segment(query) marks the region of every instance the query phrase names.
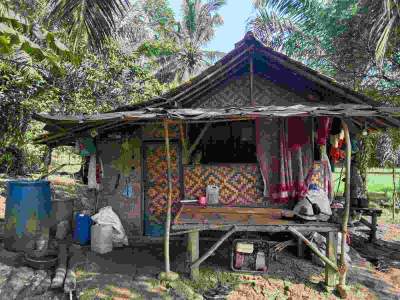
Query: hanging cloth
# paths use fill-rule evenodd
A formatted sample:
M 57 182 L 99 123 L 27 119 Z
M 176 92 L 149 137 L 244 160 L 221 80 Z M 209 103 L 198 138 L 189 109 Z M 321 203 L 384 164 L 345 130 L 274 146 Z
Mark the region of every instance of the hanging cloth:
M 318 120 L 317 140 L 317 144 L 320 145 L 326 145 L 327 139 L 329 134 L 331 122 L 331 118 L 327 117 L 319 117 Z
M 89 138 L 84 138 L 80 143 L 80 154 L 82 157 L 89 156 L 96 153 L 96 147 L 91 137 L 87 137 Z
M 296 150 L 298 149 L 305 144 L 309 142 L 309 132 L 307 133 L 306 131 L 304 118 L 298 117 L 290 117 L 287 122 L 288 124 L 288 146 L 290 150 Z
M 305 183 L 305 178 L 311 164 L 312 158 L 311 144 L 307 142 L 307 146 L 299 147 L 292 151 L 288 148 L 288 142 L 287 127 L 285 119 L 276 119 L 258 118 L 256 121 L 256 136 L 257 156 L 264 184 L 264 196 L 276 203 L 287 203 L 291 200 L 297 200 L 307 189 Z
M 340 118 L 335 118 L 337 117 L 333 118 L 332 123 L 330 134 L 332 135 L 336 135 L 340 134 L 340 133 L 342 129 L 341 122 L 342 122 Z
M 91 154 L 90 157 L 89 165 L 88 170 L 88 188 L 91 189 L 98 189 L 98 184 L 96 178 L 96 154 Z
M 101 185 L 102 179 L 104 176 L 104 170 L 102 161 L 101 157 L 98 157 L 98 162 L 96 164 L 96 183 Z

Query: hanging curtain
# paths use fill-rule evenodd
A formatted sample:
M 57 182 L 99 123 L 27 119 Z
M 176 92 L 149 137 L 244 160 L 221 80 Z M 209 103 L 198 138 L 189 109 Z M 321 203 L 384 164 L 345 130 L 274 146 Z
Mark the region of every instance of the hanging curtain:
M 256 133 L 257 155 L 262 176 L 264 183 L 264 196 L 273 201 L 271 202 L 284 204 L 302 197 L 307 190 L 306 180 L 306 176 L 312 164 L 312 150 L 309 136 L 311 132 L 311 119 L 299 118 L 289 121 L 281 118 L 277 119 L 259 118 L 256 121 Z

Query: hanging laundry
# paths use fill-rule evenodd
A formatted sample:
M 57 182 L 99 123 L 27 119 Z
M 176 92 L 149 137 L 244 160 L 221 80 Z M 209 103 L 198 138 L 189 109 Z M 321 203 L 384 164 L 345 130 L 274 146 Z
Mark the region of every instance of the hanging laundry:
M 331 123 L 331 118 L 327 117 L 319 117 L 318 121 L 317 140 L 317 144 L 320 145 L 326 145 L 327 139 L 329 134 Z
M 98 184 L 96 178 L 96 154 L 91 154 L 90 157 L 89 165 L 88 170 L 88 188 L 91 189 L 98 189 Z
M 359 147 L 357 139 L 354 137 L 352 137 L 351 140 L 351 144 L 352 154 L 354 154 L 358 152 L 359 151 Z
M 305 144 L 309 142 L 309 134 L 307 134 L 304 121 L 303 118 L 299 117 L 292 117 L 288 118 L 288 146 L 290 150 L 296 150 Z
M 89 156 L 96 153 L 96 147 L 94 143 L 92 138 L 88 137 L 89 138 L 84 138 L 84 139 L 80 141 L 80 155 L 83 157 Z
M 341 122 L 342 122 L 340 118 L 335 118 L 337 117 L 333 118 L 332 123 L 330 134 L 332 135 L 336 135 L 340 134 L 340 133 L 342 129 L 342 127 Z
M 104 176 L 104 170 L 102 160 L 100 156 L 96 165 L 96 180 L 97 184 L 101 184 L 102 179 Z
M 127 198 L 132 198 L 133 196 L 133 188 L 131 184 L 131 182 L 129 178 L 126 178 L 124 187 L 122 191 L 122 195 Z

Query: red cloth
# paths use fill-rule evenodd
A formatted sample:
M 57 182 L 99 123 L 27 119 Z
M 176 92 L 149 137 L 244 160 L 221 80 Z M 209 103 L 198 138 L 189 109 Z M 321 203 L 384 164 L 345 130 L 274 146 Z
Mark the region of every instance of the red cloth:
M 327 139 L 329 134 L 331 123 L 331 118 L 327 117 L 319 117 L 318 122 L 319 120 L 319 124 L 317 132 L 317 144 L 320 145 L 326 145 Z
M 331 147 L 330 152 L 329 154 L 331 158 L 334 163 L 339 162 L 337 161 L 341 160 L 345 159 L 345 152 L 341 150 L 342 146 L 343 146 L 344 140 L 339 140 L 338 147 Z
M 243 265 L 245 256 L 243 256 L 245 255 L 239 252 L 236 252 L 235 263 L 235 268 L 240 270 Z
M 288 118 L 288 146 L 290 150 L 296 150 L 305 144 L 309 142 L 309 135 L 306 131 L 306 130 L 303 118 L 299 117 L 292 117 Z

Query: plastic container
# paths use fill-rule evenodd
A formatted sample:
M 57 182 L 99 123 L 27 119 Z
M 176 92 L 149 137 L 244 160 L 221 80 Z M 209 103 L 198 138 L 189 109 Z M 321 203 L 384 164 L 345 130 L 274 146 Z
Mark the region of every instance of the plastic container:
M 231 256 L 231 269 L 236 272 L 244 272 L 253 273 L 257 274 L 266 273 L 268 269 L 270 261 L 270 247 L 275 242 L 252 239 L 235 239 L 233 242 L 233 246 Z M 257 270 L 260 264 L 265 265 L 266 269 L 264 270 Z M 240 257 L 242 261 L 239 263 L 241 266 L 239 269 L 237 261 Z M 236 255 L 240 252 L 240 256 Z
M 96 224 L 91 227 L 91 249 L 92 251 L 100 254 L 104 254 L 112 251 L 113 249 L 112 236 L 113 231 L 113 227 L 110 225 L 104 225 Z
M 51 193 L 50 182 L 45 180 L 37 181 L 17 180 L 8 182 L 8 192 L 6 202 L 6 209 L 5 218 L 6 222 L 4 232 L 4 248 L 11 251 L 24 251 L 31 250 L 34 245 L 33 241 L 43 233 L 48 232 L 50 227 L 52 206 L 51 199 Z
M 81 245 L 88 245 L 90 241 L 91 235 L 90 237 L 90 233 L 92 222 L 91 218 L 89 215 L 85 214 L 81 214 L 77 213 L 75 216 L 75 227 L 73 237 L 74 237 L 74 241 Z
M 219 187 L 214 185 L 208 185 L 206 189 L 206 193 L 207 203 L 211 205 L 214 205 L 219 204 Z

